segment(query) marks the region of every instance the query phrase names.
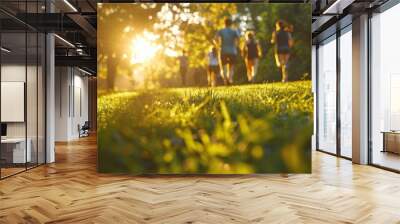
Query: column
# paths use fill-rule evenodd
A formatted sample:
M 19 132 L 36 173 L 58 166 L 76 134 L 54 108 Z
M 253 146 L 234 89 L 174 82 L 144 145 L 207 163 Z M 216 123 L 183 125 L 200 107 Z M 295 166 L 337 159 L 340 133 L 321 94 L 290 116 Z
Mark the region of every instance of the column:
M 352 71 L 353 75 L 352 84 L 352 93 L 353 97 L 352 102 L 352 158 L 354 163 L 361 164 L 368 164 L 368 15 L 364 14 L 356 18 L 353 18 L 353 22 L 352 27 L 353 31 L 352 38 L 352 49 L 353 53 L 352 58 Z
M 54 34 L 48 33 L 46 36 L 46 97 L 46 163 L 50 163 L 55 162 L 55 146 L 54 142 L 55 126 L 55 45 Z M 54 6 L 50 1 L 46 1 L 46 11 L 50 12 L 54 11 Z

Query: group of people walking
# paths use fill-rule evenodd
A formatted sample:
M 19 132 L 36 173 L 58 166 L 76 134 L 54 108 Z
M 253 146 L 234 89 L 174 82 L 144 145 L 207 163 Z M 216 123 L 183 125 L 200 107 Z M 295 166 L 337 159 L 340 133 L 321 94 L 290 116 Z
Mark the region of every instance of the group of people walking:
M 262 51 L 260 45 L 256 39 L 254 32 L 248 31 L 245 36 L 245 42 L 241 48 L 239 48 L 240 40 L 240 33 L 232 27 L 233 23 L 231 19 L 227 18 L 225 21 L 225 27 L 217 32 L 209 53 L 207 54 L 208 60 L 208 64 L 207 77 L 209 86 L 216 86 L 220 78 L 226 86 L 233 84 L 234 70 L 240 52 L 245 61 L 247 74 L 247 79 L 250 83 L 254 82 L 258 66 L 259 59 L 261 58 Z M 290 56 L 290 50 L 293 45 L 293 40 L 291 34 L 293 27 L 286 25 L 284 21 L 278 20 L 275 25 L 275 29 L 272 34 L 271 44 L 275 46 L 274 50 L 275 61 L 281 72 L 282 78 L 282 82 L 288 82 L 287 64 Z M 185 85 L 187 66 L 187 57 L 183 51 L 183 54 L 180 58 L 180 70 L 182 77 L 183 84 Z

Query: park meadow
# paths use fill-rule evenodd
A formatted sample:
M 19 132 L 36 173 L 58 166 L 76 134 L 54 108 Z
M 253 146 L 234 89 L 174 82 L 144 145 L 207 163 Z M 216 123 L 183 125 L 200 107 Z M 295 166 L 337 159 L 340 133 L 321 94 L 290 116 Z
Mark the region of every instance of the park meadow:
M 302 22 L 299 18 L 311 20 L 310 4 L 302 4 L 178 3 L 138 3 L 126 4 L 104 3 L 99 5 L 98 32 L 98 171 L 106 173 L 154 174 L 241 174 L 264 173 L 311 173 L 311 137 L 313 133 L 313 96 L 311 82 L 311 59 L 310 24 Z M 235 31 L 232 35 L 237 36 L 231 59 L 224 62 L 224 33 L 220 31 L 228 28 Z M 243 53 L 246 46 L 249 52 L 249 32 L 257 45 L 257 63 L 249 63 L 250 58 Z M 278 49 L 279 26 L 293 42 L 287 52 Z M 248 65 L 254 65 L 250 80 Z M 280 61 L 283 53 L 288 54 L 285 62 Z M 212 62 L 216 70 L 209 69 Z M 187 68 L 182 69 L 183 62 Z M 284 72 L 287 79 L 282 78 Z M 210 82 L 210 77 L 216 80 Z

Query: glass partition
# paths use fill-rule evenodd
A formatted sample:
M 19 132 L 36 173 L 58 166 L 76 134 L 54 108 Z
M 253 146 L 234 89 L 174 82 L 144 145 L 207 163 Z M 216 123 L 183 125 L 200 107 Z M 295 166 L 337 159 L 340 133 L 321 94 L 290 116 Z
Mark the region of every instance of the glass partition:
M 37 136 L 37 148 L 38 146 L 37 154 L 38 152 L 37 160 L 38 164 L 44 164 L 46 159 L 45 142 L 45 101 L 46 97 L 45 95 L 46 91 L 45 90 L 46 86 L 45 81 L 46 81 L 45 76 L 45 67 L 46 61 L 45 63 L 46 57 L 45 47 L 46 41 L 44 33 L 38 33 L 38 63 L 37 68 L 38 72 L 37 79 L 37 88 L 38 92 L 37 101 L 38 102 L 37 109 L 37 122 L 38 126 L 37 127 L 38 131 Z
M 400 33 L 397 28 L 400 20 L 400 3 L 384 12 L 373 16 L 371 20 L 372 38 L 372 53 L 371 92 L 371 137 L 372 143 L 371 162 L 376 165 L 396 170 L 400 170 L 400 103 L 399 99 L 400 91 L 400 64 L 398 58 L 398 54 L 400 51 L 400 45 L 397 43 L 400 38 Z
M 2 32 L 1 37 L 2 54 L 1 61 L 1 115 L 2 133 L 1 146 L 2 168 L 2 177 L 6 177 L 25 170 L 27 162 L 31 162 L 31 152 L 29 146 L 29 142 L 27 145 L 26 104 L 26 93 L 27 87 L 26 83 L 27 73 L 26 61 L 27 61 L 26 32 Z
M 318 106 L 318 140 L 318 149 L 324 151 L 331 153 L 336 153 L 336 82 L 336 75 L 337 77 L 336 68 L 336 36 L 333 36 L 319 45 L 318 50 Z
M 351 26 L 349 26 L 343 30 L 340 37 L 340 97 L 340 151 L 341 155 L 348 158 L 352 158 L 352 35 Z
M 30 160 L 27 164 L 28 168 L 33 167 L 37 165 L 38 155 L 38 140 L 37 136 L 38 132 L 38 85 L 38 47 L 37 49 L 38 42 L 38 36 L 36 32 L 30 32 L 30 30 L 27 34 L 27 51 L 28 55 L 27 60 L 27 96 L 26 100 L 27 106 L 26 108 L 27 112 L 27 144 L 28 142 L 27 150 L 31 151 L 30 156 Z
M 37 166 L 37 165 L 45 163 L 45 62 L 46 55 L 45 48 L 45 35 L 39 31 L 21 22 L 10 16 L 0 12 L 0 39 L 1 55 L 0 59 L 1 103 L 0 107 L 1 133 L 0 156 L 0 177 L 1 179 Z M 13 8 L 19 13 L 27 12 L 32 13 L 43 11 L 43 1 L 33 1 L 28 3 L 25 1 L 20 1 L 17 5 L 9 3 L 1 2 L 0 6 L 6 6 L 9 8 Z M 3 20 L 12 21 L 16 24 L 11 26 L 2 22 Z

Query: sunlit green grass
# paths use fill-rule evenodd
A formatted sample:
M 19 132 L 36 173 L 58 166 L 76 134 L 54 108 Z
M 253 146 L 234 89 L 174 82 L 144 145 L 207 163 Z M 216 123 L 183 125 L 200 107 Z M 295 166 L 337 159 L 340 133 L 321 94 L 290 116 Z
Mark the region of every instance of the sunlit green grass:
M 311 145 L 313 101 L 310 80 L 285 84 L 277 83 L 227 87 L 207 88 L 183 88 L 151 90 L 103 95 L 98 98 L 98 119 L 99 171 L 104 172 L 114 172 L 138 174 L 147 173 L 256 173 L 287 172 L 294 173 L 311 172 Z

